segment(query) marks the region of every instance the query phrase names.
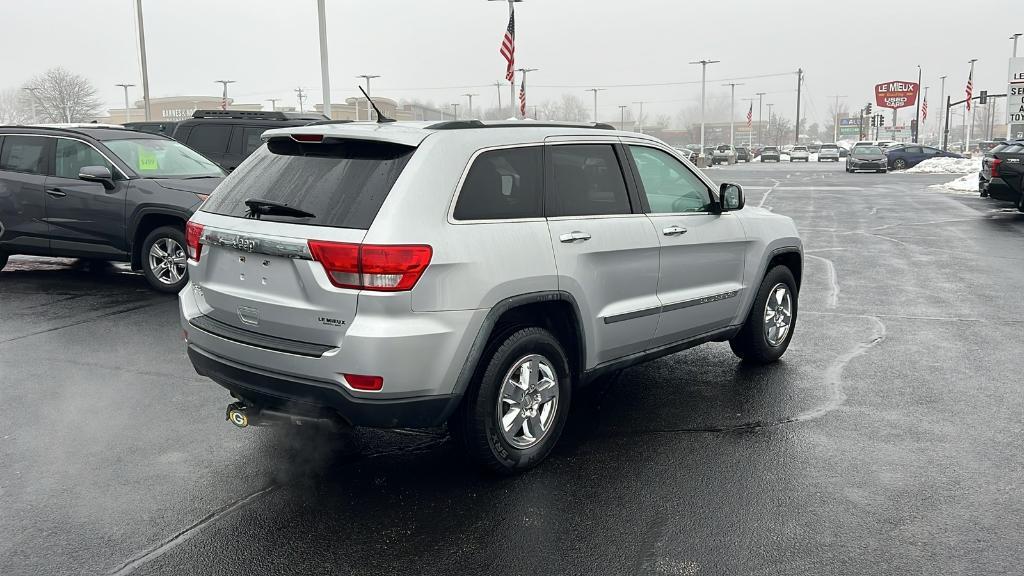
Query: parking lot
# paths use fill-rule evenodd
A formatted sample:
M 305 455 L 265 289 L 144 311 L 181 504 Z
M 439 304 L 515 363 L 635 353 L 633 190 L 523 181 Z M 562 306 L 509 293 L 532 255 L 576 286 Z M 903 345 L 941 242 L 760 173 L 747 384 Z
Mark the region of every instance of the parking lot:
M 844 174 L 843 164 L 745 164 L 708 170 L 713 179 L 743 184 L 749 204 L 794 217 L 805 241 L 806 257 L 799 322 L 789 353 L 775 366 L 751 368 L 738 363 L 726 344 L 710 344 L 624 371 L 612 384 L 577 395 L 568 429 L 552 456 L 535 471 L 505 480 L 483 475 L 449 442 L 445 431 L 359 431 L 340 436 L 302 428 L 235 428 L 223 420 L 228 393 L 195 373 L 185 356 L 175 298 L 151 292 L 143 278 L 119 265 L 16 257 L 0 275 L 0 552 L 5 574 L 836 574 L 893 573 L 990 574 L 1020 572 L 1024 510 L 1024 398 L 1021 369 L 1024 317 L 1018 302 L 1024 281 L 1024 215 L 973 195 L 955 195 L 928 188 L 952 175 Z

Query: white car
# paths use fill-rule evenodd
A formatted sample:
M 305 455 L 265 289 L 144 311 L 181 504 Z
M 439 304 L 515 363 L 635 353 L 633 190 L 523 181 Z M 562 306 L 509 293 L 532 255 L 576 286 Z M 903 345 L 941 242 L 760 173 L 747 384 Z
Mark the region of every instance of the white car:
M 832 143 L 828 143 L 826 144 L 822 144 L 819 150 L 817 160 L 818 162 L 829 161 L 839 162 L 840 158 L 840 154 L 839 145 Z
M 794 146 L 790 153 L 790 162 L 800 161 L 809 162 L 809 153 L 807 147 L 802 145 L 800 146 Z

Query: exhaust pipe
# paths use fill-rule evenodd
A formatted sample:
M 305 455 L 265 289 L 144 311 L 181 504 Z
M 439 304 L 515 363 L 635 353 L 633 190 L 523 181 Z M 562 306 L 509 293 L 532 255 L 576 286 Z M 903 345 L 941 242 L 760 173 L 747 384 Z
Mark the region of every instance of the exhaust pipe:
M 226 419 L 239 428 L 246 428 L 250 426 L 270 426 L 275 424 L 288 423 L 295 425 L 325 425 L 337 431 L 351 429 L 351 425 L 336 415 L 306 416 L 286 413 L 268 409 L 251 408 L 242 402 L 235 402 L 226 407 Z
M 226 414 L 226 419 L 239 428 L 245 428 L 249 426 L 249 419 L 248 410 L 246 406 L 240 402 L 231 404 L 227 407 Z

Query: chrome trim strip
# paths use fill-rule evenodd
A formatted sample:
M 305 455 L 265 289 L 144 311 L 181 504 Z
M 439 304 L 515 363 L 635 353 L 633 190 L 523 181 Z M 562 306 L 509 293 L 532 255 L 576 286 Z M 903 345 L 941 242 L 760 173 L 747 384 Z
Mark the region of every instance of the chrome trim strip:
M 737 289 L 682 301 L 670 304 L 609 316 L 603 319 L 604 324 L 610 324 L 634 319 L 660 313 L 664 313 L 700 305 L 712 303 L 736 297 L 740 293 L 741 289 Z
M 204 226 L 200 241 L 204 244 L 232 249 L 247 253 L 254 253 L 300 260 L 314 260 L 307 243 L 300 241 L 278 237 L 235 232 Z

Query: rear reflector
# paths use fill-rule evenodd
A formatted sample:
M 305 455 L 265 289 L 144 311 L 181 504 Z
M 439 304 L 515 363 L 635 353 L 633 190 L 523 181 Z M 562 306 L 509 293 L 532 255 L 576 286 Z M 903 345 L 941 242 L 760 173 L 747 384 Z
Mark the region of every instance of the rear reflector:
M 332 284 L 340 288 L 345 288 L 378 291 L 407 291 L 413 288 L 430 262 L 432 255 L 432 248 L 427 245 L 368 245 L 310 240 L 308 244 L 313 258 L 322 264 Z
M 992 177 L 999 177 L 999 167 L 1002 162 L 1002 159 L 995 158 L 992 162 L 990 172 Z
M 187 246 L 188 258 L 197 262 L 200 260 L 202 246 L 200 241 L 204 227 L 203 225 L 191 221 L 187 221 L 186 226 L 185 236 Z
M 292 134 L 291 137 L 294 140 L 299 142 L 318 143 L 322 143 L 324 136 L 321 134 Z
M 367 391 L 378 391 L 382 389 L 384 379 L 380 376 L 372 376 L 349 374 L 342 374 L 347 384 L 353 389 Z

